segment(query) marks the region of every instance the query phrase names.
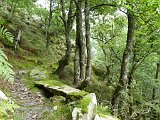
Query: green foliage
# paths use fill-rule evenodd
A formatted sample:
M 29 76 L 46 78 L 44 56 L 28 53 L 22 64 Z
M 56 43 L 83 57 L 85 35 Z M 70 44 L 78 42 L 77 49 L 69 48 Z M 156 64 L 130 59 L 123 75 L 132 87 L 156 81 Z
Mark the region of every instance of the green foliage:
M 15 110 L 15 109 L 19 107 L 19 106 L 14 103 L 15 102 L 8 100 L 4 100 L 6 101 L 0 101 L 0 119 L 3 120 L 10 119 L 10 117 L 12 117 Z
M 11 70 L 12 66 L 8 61 L 7 57 L 4 53 L 0 47 L 0 73 L 4 78 L 5 79 L 11 81 L 15 80 L 14 79 L 14 73 L 12 69 Z M 14 38 L 12 34 L 11 33 L 7 31 L 8 30 L 3 28 L 5 27 L 1 27 L 0 30 L 0 39 L 2 39 L 2 38 L 12 43 Z
M 10 42 L 7 44 L 11 43 L 9 44 L 13 43 L 14 37 L 12 34 L 13 33 L 8 32 L 6 28 L 5 30 L 4 26 L 1 27 L 0 25 L 0 38 L 1 40 L 5 40 L 4 43 Z
M 6 60 L 8 60 L 7 57 L 1 49 L 0 50 L 0 73 L 4 78 L 6 80 L 13 82 L 14 78 L 14 73 L 12 69 L 12 65 Z
M 82 100 L 78 101 L 78 104 L 77 102 L 76 107 L 81 108 L 82 109 L 82 113 L 87 113 L 88 111 L 88 106 L 91 101 L 91 98 L 87 97 L 83 98 Z
M 109 107 L 104 105 L 103 103 L 99 104 L 97 106 L 97 114 L 101 114 L 100 117 L 103 113 L 103 115 L 111 115 L 111 111 Z
M 67 99 L 68 98 L 71 100 L 77 100 L 82 98 L 86 95 L 88 94 L 88 93 L 82 90 L 83 91 L 76 92 L 72 92 L 67 95 Z
M 49 116 L 48 114 L 46 115 L 50 117 L 48 117 L 48 120 L 71 120 L 72 118 L 72 113 L 71 115 L 73 108 L 73 107 L 69 105 L 65 105 L 61 106 L 58 106 L 58 110 L 57 110 L 53 112 L 49 113 Z

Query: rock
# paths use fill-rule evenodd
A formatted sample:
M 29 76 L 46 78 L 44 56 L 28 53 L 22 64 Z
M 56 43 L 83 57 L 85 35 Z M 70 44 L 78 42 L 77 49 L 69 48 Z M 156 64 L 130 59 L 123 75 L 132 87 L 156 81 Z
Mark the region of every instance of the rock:
M 22 71 L 18 71 L 18 75 L 23 75 L 28 73 L 30 71 L 28 70 L 20 70 Z
M 36 79 L 34 80 L 38 80 L 48 78 L 48 75 L 46 70 L 42 70 L 41 68 L 36 68 L 31 70 L 29 75 L 30 77 Z
M 42 88 L 40 89 L 44 89 L 46 90 L 52 94 L 54 95 L 58 95 L 66 97 L 67 100 L 75 100 L 80 98 L 84 98 L 82 97 L 88 94 L 88 93 L 84 91 L 82 91 L 78 89 L 73 88 L 69 86 L 65 85 L 62 83 L 58 81 L 54 80 L 49 80 L 45 79 L 40 81 L 35 81 L 34 84 L 35 82 L 35 86 Z
M 76 106 L 72 112 L 72 120 L 80 120 L 82 119 L 78 119 L 82 116 L 81 109 L 82 108 L 78 108 Z
M 3 100 L 7 100 L 8 99 L 4 93 L 0 90 L 0 101 Z
M 108 115 L 103 115 L 103 117 L 98 115 L 97 113 L 94 119 L 95 120 L 120 120 L 118 119 Z
M 96 114 L 96 112 L 97 102 L 95 93 L 91 93 L 87 95 L 81 100 L 80 101 L 77 106 L 78 107 L 75 107 L 72 113 L 72 120 L 93 120 Z

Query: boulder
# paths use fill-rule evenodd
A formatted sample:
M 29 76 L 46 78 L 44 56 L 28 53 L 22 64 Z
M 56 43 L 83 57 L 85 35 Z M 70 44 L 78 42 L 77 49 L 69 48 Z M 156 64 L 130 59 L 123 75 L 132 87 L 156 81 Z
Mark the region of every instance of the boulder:
M 89 93 L 87 93 L 87 92 L 79 90 L 80 89 L 76 89 L 66 85 L 58 81 L 54 80 L 42 79 L 44 80 L 38 81 L 33 82 L 36 84 L 34 85 L 42 89 L 46 90 L 52 94 L 53 95 L 58 95 L 66 97 L 67 100 L 73 100 L 71 101 L 76 100 L 82 98 Z
M 8 99 L 4 93 L 0 90 L 0 101 L 3 100 L 7 100 Z
M 48 72 L 47 71 L 42 69 L 43 68 L 37 68 L 39 67 L 32 69 L 29 74 L 30 77 L 36 80 L 39 80 L 48 78 L 48 73 L 47 75 Z
M 75 107 L 72 113 L 72 120 L 93 120 L 96 114 L 96 112 L 97 102 L 95 93 L 91 93 L 87 95 L 81 100 L 79 102 L 77 105 L 77 107 Z

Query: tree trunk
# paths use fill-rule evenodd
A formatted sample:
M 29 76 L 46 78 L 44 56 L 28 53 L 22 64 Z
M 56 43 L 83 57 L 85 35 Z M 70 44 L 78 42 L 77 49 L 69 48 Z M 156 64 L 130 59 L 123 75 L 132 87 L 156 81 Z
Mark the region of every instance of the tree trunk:
M 128 96 L 131 97 L 132 95 L 131 94 L 132 84 L 134 76 L 135 70 L 136 72 L 136 67 L 138 63 L 136 61 L 136 54 L 134 51 L 133 59 L 133 63 L 130 71 L 128 77 L 128 87 L 127 85 L 128 91 Z M 133 107 L 133 103 L 129 103 L 129 116 L 132 116 L 133 110 L 132 105 Z M 132 120 L 132 118 L 129 119 Z
M 15 38 L 14 49 L 15 54 L 17 51 L 17 47 L 18 47 L 21 40 L 22 31 L 19 29 L 19 30 L 16 40 Z
M 85 46 L 83 37 L 82 24 L 82 0 L 78 0 L 76 6 L 76 38 L 78 42 L 79 51 L 79 55 L 80 69 L 80 80 L 83 80 L 81 81 L 85 80 Z
M 90 22 L 89 17 L 90 13 L 89 8 L 90 10 L 90 0 L 85 0 L 85 30 L 86 34 L 85 32 L 86 42 L 87 53 L 87 57 L 86 72 L 86 76 L 85 80 L 89 81 L 91 78 L 91 50 L 90 35 Z
M 75 53 L 74 64 L 74 83 L 72 84 L 77 85 L 79 81 L 79 47 L 76 45 Z M 78 43 L 78 42 L 76 39 L 76 44 L 79 44 Z
M 133 39 L 133 35 L 135 26 L 135 22 L 134 17 L 131 11 L 129 10 L 127 11 L 128 21 L 128 26 L 127 41 L 126 48 L 123 54 L 123 58 L 121 66 L 121 71 L 118 85 L 117 86 L 115 89 L 115 91 L 114 91 L 111 103 L 113 107 L 113 113 L 114 111 L 114 106 L 116 106 L 116 104 L 120 95 L 120 93 L 125 86 L 127 81 L 128 72 L 129 64 L 130 57 L 133 49 L 134 40 Z
M 152 108 L 151 115 L 151 120 L 156 120 L 157 114 L 156 116 L 156 111 L 153 109 Z M 156 72 L 155 79 L 158 79 L 158 77 L 160 65 L 159 63 L 157 63 L 157 67 Z M 153 88 L 152 99 L 153 100 L 155 100 L 156 94 L 156 88 Z M 153 102 L 153 104 L 154 104 L 154 103 Z
M 52 17 L 53 9 L 52 11 L 53 7 L 52 9 L 53 5 L 52 7 L 53 2 L 52 4 L 53 0 L 50 0 L 50 6 L 48 7 L 50 7 L 48 20 L 48 24 L 46 32 L 46 50 L 48 50 L 50 43 L 50 29 L 49 31 L 51 24 Z
M 70 0 L 70 5 L 68 15 L 67 21 L 66 19 L 66 15 L 64 7 L 64 0 L 61 0 L 61 4 L 62 8 L 61 7 L 62 11 L 62 19 L 64 24 L 65 30 L 66 47 L 67 48 L 66 51 L 65 56 L 61 58 L 63 59 L 59 60 L 59 66 L 55 72 L 57 74 L 60 76 L 60 73 L 62 73 L 66 65 L 70 64 L 69 63 L 71 51 L 71 46 L 72 48 L 71 44 L 70 35 L 71 28 L 72 29 L 74 18 L 72 15 L 73 0 Z

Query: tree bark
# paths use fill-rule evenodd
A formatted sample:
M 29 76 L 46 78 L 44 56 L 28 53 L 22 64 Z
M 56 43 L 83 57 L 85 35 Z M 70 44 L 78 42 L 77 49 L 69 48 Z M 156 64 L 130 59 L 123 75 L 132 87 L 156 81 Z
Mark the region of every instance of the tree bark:
M 115 89 L 115 91 L 114 91 L 111 103 L 113 107 L 113 113 L 114 111 L 114 106 L 116 106 L 116 104 L 120 95 L 120 93 L 125 86 L 127 81 L 128 74 L 129 62 L 133 48 L 133 46 L 134 42 L 133 37 L 135 26 L 135 22 L 134 17 L 131 11 L 129 10 L 127 11 L 128 23 L 128 27 L 127 40 L 126 47 L 124 51 L 123 56 L 121 67 L 121 71 L 118 85 L 117 86 Z
M 89 81 L 91 78 L 91 49 L 90 34 L 90 21 L 89 17 L 90 13 L 90 0 L 85 0 L 85 30 L 86 34 L 85 32 L 86 42 L 87 53 L 87 57 L 86 72 L 86 76 L 85 80 Z
M 128 77 L 128 87 L 127 85 L 128 91 L 128 96 L 131 97 L 131 93 L 132 85 L 133 80 L 136 69 L 136 67 L 138 63 L 136 61 L 136 52 L 134 52 L 133 59 L 133 63 L 130 71 Z M 129 103 L 129 116 L 132 116 L 133 110 L 132 105 L 133 107 L 133 103 Z M 132 118 L 129 119 L 132 120 Z
M 50 43 L 50 29 L 49 31 L 51 24 L 52 17 L 53 9 L 52 11 L 53 8 L 52 3 L 53 5 L 53 0 L 50 0 L 50 6 L 48 7 L 50 7 L 49 11 L 48 24 L 46 32 L 46 50 L 48 50 Z
M 21 40 L 22 31 L 19 29 L 19 30 L 16 40 L 15 38 L 14 48 L 15 54 L 17 51 L 17 47 L 18 47 Z
M 71 28 L 72 29 L 74 18 L 72 15 L 73 13 L 72 14 L 73 4 L 73 0 L 70 0 L 70 4 L 69 11 L 67 17 L 68 15 L 67 21 L 66 19 L 66 15 L 64 7 L 64 0 L 61 0 L 61 4 L 62 16 L 63 24 L 64 22 L 65 31 L 66 47 L 67 48 L 66 51 L 65 55 L 60 61 L 59 59 L 59 63 L 58 61 L 59 65 L 56 71 L 54 72 L 60 76 L 60 73 L 62 73 L 66 65 L 70 64 L 69 63 L 71 51 L 71 46 L 72 48 L 71 44 L 70 35 Z
M 151 115 L 151 120 L 156 120 L 157 114 L 156 116 L 156 112 L 153 108 L 152 110 Z M 155 79 L 158 79 L 159 72 L 160 64 L 158 63 L 157 62 L 157 67 L 156 72 Z M 153 88 L 152 95 L 152 100 L 155 100 L 156 94 L 156 88 Z
M 80 80 L 83 80 L 81 81 L 85 80 L 85 46 L 83 37 L 82 24 L 82 0 L 78 0 L 76 6 L 76 38 L 78 42 L 79 51 L 79 55 L 80 69 Z
M 76 45 L 75 53 L 74 64 L 74 83 L 72 84 L 77 85 L 79 81 L 79 49 L 78 45 Z M 79 44 L 78 43 L 78 42 L 76 39 L 76 44 Z

